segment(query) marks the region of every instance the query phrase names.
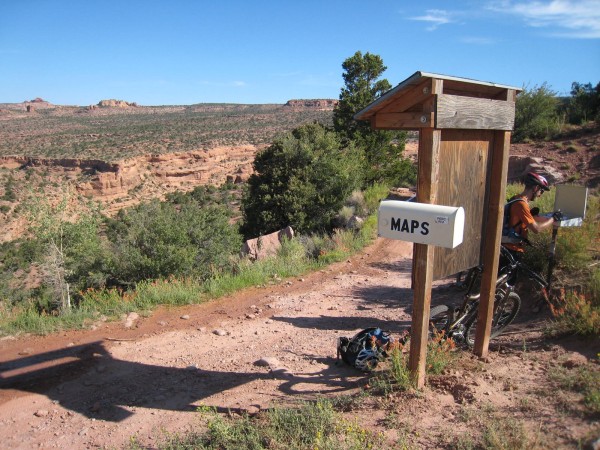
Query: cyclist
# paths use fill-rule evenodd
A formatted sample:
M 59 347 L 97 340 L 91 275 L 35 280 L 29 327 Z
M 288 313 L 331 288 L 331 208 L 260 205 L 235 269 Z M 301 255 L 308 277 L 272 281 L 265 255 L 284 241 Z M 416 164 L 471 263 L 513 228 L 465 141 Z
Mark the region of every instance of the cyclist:
M 513 230 L 518 239 L 512 241 L 508 238 L 509 243 L 504 241 L 504 235 L 502 244 L 510 253 L 517 262 L 521 259 L 525 251 L 525 244 L 529 244 L 527 238 L 529 230 L 536 234 L 553 226 L 557 226 L 562 218 L 560 211 L 555 212 L 551 217 L 538 216 L 539 208 L 530 209 L 529 202 L 535 200 L 541 196 L 545 191 L 549 191 L 550 187 L 546 178 L 533 172 L 529 172 L 525 177 L 524 183 L 525 187 L 522 193 L 511 198 L 506 206 L 509 208 L 508 215 L 508 227 Z M 518 277 L 518 271 L 514 271 L 507 282 L 514 286 Z M 500 265 L 499 269 L 501 272 L 508 262 L 505 257 L 501 256 L 499 263 Z M 540 299 L 533 307 L 533 312 L 538 312 L 541 308 L 543 304 Z
M 528 232 L 530 231 L 537 234 L 541 231 L 551 228 L 555 223 L 561 221 L 561 216 L 559 212 L 554 213 L 552 217 L 539 216 L 536 211 L 532 211 L 528 203 L 540 197 L 545 191 L 549 191 L 550 187 L 546 178 L 533 172 L 528 172 L 524 180 L 525 187 L 522 193 L 511 198 L 508 205 L 509 211 L 508 226 L 520 237 L 514 242 L 503 242 L 502 245 L 509 250 L 515 259 L 519 260 L 523 255 L 527 241 Z

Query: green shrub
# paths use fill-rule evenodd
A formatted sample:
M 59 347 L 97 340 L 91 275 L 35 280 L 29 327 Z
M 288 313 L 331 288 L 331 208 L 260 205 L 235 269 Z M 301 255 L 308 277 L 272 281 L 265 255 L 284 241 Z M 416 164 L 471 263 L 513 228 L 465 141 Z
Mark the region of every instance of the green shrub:
M 566 109 L 569 116 L 569 122 L 573 124 L 583 124 L 591 120 L 598 120 L 600 117 L 600 82 L 594 86 L 590 83 L 584 84 L 577 82 L 573 82 L 571 88 L 571 95 Z
M 444 372 L 444 370 L 454 362 L 456 345 L 452 338 L 446 338 L 443 332 L 434 331 L 432 336 L 428 343 L 426 361 L 426 372 L 431 374 L 438 375 Z
M 297 276 L 320 267 L 327 262 L 339 261 L 371 242 L 375 235 L 376 217 L 371 215 L 358 232 L 342 232 L 339 236 L 315 235 L 308 237 L 303 236 L 284 242 L 277 256 L 253 262 L 245 258 L 231 257 L 222 269 L 211 271 L 210 277 L 204 281 L 198 277 L 172 276 L 155 280 L 142 280 L 126 289 L 89 287 L 79 292 L 79 299 L 69 313 L 62 316 L 52 316 L 51 297 L 44 286 L 32 292 L 19 291 L 23 297 L 17 303 L 10 303 L 11 292 L 5 290 L 0 281 L 0 324 L 4 333 L 15 333 L 19 331 L 30 331 L 42 333 L 61 329 L 85 326 L 89 320 L 97 320 L 100 314 L 113 318 L 132 311 L 147 311 L 160 304 L 178 305 L 201 302 L 248 287 L 281 282 L 284 278 Z M 13 251 L 18 248 L 24 255 L 38 247 L 24 243 L 18 247 L 0 246 L 0 250 Z M 109 233 L 116 233 L 127 224 L 118 220 L 110 225 Z M 344 247 L 339 252 L 335 250 L 336 244 Z M 15 260 L 15 264 L 21 264 L 21 256 Z M 310 251 L 307 242 L 316 247 Z M 315 256 L 315 248 L 319 249 Z
M 373 214 L 377 212 L 381 201 L 387 197 L 389 193 L 389 186 L 385 184 L 379 183 L 375 183 L 368 187 L 364 192 L 364 197 L 367 211 L 371 214 Z
M 376 373 L 372 381 L 373 386 L 377 389 L 381 390 L 385 393 L 392 391 L 406 391 L 414 388 L 415 384 L 409 369 L 409 355 L 403 352 L 405 345 L 400 344 L 396 344 L 392 350 L 389 357 L 383 364 L 384 369 Z M 428 341 L 425 368 L 427 374 L 436 375 L 443 373 L 446 368 L 453 364 L 456 359 L 456 345 L 452 339 L 446 339 L 443 332 L 438 333 L 434 331 L 434 335 Z
M 238 252 L 241 244 L 241 239 L 235 227 L 230 225 L 228 212 L 224 207 L 216 206 L 202 207 L 195 203 L 186 203 L 177 208 L 174 204 L 155 201 L 119 213 L 116 219 L 109 222 L 108 237 L 112 245 L 113 259 L 112 258 L 113 276 L 125 285 L 146 280 L 152 280 L 171 276 L 180 277 L 194 276 L 205 280 L 230 266 L 230 257 Z
M 414 388 L 413 378 L 408 367 L 408 354 L 403 353 L 401 345 L 392 350 L 389 361 L 389 370 L 388 375 L 392 382 L 395 389 L 404 390 L 408 390 Z
M 268 148 L 256 155 L 253 165 L 254 173 L 248 181 L 248 188 L 243 197 L 242 206 L 244 222 L 241 228 L 245 237 L 250 238 L 269 233 L 290 226 L 299 233 L 328 232 L 332 231 L 332 221 L 350 194 L 359 186 L 361 174 L 355 169 L 358 156 L 353 147 L 343 148 L 336 134 L 317 124 L 310 124 L 297 129 L 281 138 Z
M 564 296 L 550 305 L 554 320 L 550 326 L 548 332 L 556 334 L 569 334 L 573 333 L 584 336 L 600 336 L 600 301 L 590 294 L 579 293 L 575 291 L 564 293 Z
M 518 142 L 522 142 L 528 139 L 543 139 L 548 138 L 555 134 L 559 131 L 558 124 L 558 100 L 555 93 L 545 83 L 530 89 L 525 87 L 521 93 L 517 97 L 515 113 L 515 121 L 513 137 L 514 141 Z

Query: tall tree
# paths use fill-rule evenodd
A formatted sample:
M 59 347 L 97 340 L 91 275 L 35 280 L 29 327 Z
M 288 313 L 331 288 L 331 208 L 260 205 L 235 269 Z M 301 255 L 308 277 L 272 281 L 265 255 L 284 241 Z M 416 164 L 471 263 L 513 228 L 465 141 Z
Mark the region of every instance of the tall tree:
M 100 214 L 97 206 L 90 203 L 86 208 L 77 212 L 77 220 L 74 220 L 75 213 L 72 208 L 70 185 L 64 185 L 59 202 L 52 202 L 46 197 L 38 195 L 32 191 L 25 205 L 31 236 L 43 249 L 42 271 L 44 283 L 49 289 L 54 308 L 61 313 L 67 313 L 72 307 L 73 292 L 89 286 L 81 277 L 94 277 L 101 266 L 104 254 L 99 234 Z
M 297 231 L 304 233 L 319 231 L 331 231 L 333 219 L 342 206 L 343 202 L 359 184 L 360 168 L 361 163 L 353 146 L 342 147 L 338 135 L 319 124 L 315 123 L 302 126 L 276 140 L 271 146 L 256 155 L 253 165 L 255 173 L 248 179 L 248 187 L 242 202 L 244 221 L 242 232 L 248 238 L 266 234 L 290 225 Z
M 387 68 L 380 56 L 367 53 L 363 55 L 359 50 L 353 56 L 346 59 L 341 66 L 344 70 L 343 77 L 345 85 L 341 90 L 338 104 L 334 112 L 333 120 L 335 130 L 341 135 L 351 140 L 361 136 L 373 134 L 369 124 L 363 121 L 354 121 L 353 115 L 378 98 L 391 88 L 391 84 L 385 79 L 378 79 Z
M 339 101 L 333 115 L 334 129 L 346 141 L 353 141 L 356 146 L 363 151 L 365 160 L 365 181 L 367 185 L 376 182 L 383 182 L 397 185 L 412 184 L 415 180 L 415 170 L 411 163 L 402 157 L 406 138 L 406 132 L 373 130 L 367 122 L 354 120 L 354 115 L 389 90 L 392 85 L 385 79 L 379 79 L 386 69 L 380 56 L 357 51 L 353 56 L 345 60 L 342 66 L 344 70 L 343 77 L 345 85 L 341 90 Z
M 540 86 L 535 86 L 531 89 L 524 87 L 522 91 L 517 97 L 515 111 L 515 121 L 513 139 L 516 142 L 521 142 L 528 139 L 539 139 L 548 138 L 558 131 L 558 119 L 557 115 L 558 101 L 556 94 L 545 82 Z
M 583 84 L 573 81 L 571 90 L 570 109 L 569 119 L 570 123 L 584 123 L 590 120 L 597 120 L 600 116 L 600 82 L 594 88 L 591 83 Z

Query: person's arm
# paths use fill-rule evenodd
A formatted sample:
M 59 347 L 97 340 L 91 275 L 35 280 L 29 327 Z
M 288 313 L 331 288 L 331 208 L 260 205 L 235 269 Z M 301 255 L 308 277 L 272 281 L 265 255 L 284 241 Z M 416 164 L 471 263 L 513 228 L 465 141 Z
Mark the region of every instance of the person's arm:
M 533 216 L 528 204 L 518 201 L 512 206 L 511 213 L 511 222 L 515 222 L 518 220 L 525 227 L 532 232 L 536 234 L 551 227 L 554 221 L 553 219 L 537 215 Z
M 528 223 L 527 228 L 531 231 L 537 234 L 541 231 L 545 230 L 552 227 L 554 220 L 552 217 L 535 216 L 533 222 Z

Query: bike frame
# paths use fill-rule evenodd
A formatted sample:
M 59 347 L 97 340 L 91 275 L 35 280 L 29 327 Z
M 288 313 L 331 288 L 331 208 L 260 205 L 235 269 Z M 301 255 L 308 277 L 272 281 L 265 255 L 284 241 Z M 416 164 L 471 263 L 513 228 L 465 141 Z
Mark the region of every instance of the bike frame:
M 542 288 L 543 295 L 547 300 L 547 290 L 548 284 L 541 276 L 519 261 L 515 260 L 508 250 L 501 246 L 501 253 L 507 261 L 507 265 L 501 268 L 501 272 L 496 282 L 492 327 L 496 326 L 500 317 L 499 312 L 504 303 L 515 289 L 515 285 L 510 282 L 514 275 L 523 272 L 531 279 L 537 282 Z M 451 319 L 445 328 L 448 335 L 457 334 L 462 334 L 462 330 L 467 328 L 476 320 L 478 312 L 479 300 L 481 296 L 481 292 L 473 293 L 476 282 L 481 276 L 483 269 L 480 265 L 469 270 L 464 283 L 467 287 L 462 304 L 456 308 L 450 308 L 449 315 Z

